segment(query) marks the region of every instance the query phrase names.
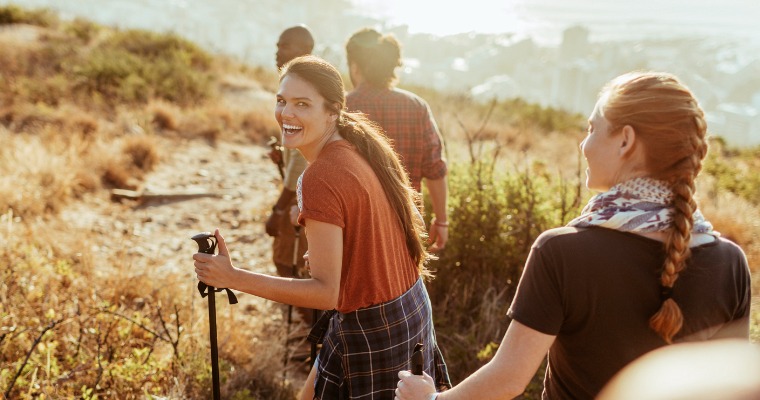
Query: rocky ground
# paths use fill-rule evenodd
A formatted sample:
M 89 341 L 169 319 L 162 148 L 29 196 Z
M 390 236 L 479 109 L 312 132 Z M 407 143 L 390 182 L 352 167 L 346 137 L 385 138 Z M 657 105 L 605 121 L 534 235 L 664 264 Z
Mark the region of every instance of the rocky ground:
M 159 138 L 158 147 L 161 158 L 155 169 L 146 176 L 142 188 L 143 198 L 137 200 L 123 199 L 115 202 L 108 190 L 71 204 L 60 215 L 69 230 L 85 230 L 95 275 L 118 274 L 118 279 L 148 278 L 159 281 L 166 279 L 166 284 L 183 286 L 181 291 L 191 298 L 193 318 L 198 321 L 189 329 L 196 334 L 206 335 L 206 305 L 195 289 L 197 282 L 193 268 L 192 255 L 199 249 L 191 237 L 197 233 L 220 228 L 228 244 L 234 265 L 254 271 L 275 274 L 276 270 L 270 260 L 272 240 L 264 231 L 264 222 L 280 191 L 280 177 L 276 167 L 267 158 L 267 146 L 219 141 L 214 145 L 202 140 Z M 240 305 L 228 306 L 222 293 L 217 295 L 217 308 L 221 324 L 250 326 L 266 319 L 270 328 L 286 330 L 285 306 L 247 294 L 237 292 Z M 307 372 L 296 363 L 289 363 L 288 376 L 297 388 Z M 303 353 L 309 347 L 297 338 L 287 351 Z M 220 326 L 220 351 L 234 331 Z M 291 331 L 303 333 L 307 326 L 296 321 Z M 240 89 L 233 93 L 236 102 L 240 100 Z M 248 319 L 247 324 L 237 324 L 233 320 Z M 261 98 L 261 92 L 251 94 Z M 269 336 L 261 340 L 274 340 Z

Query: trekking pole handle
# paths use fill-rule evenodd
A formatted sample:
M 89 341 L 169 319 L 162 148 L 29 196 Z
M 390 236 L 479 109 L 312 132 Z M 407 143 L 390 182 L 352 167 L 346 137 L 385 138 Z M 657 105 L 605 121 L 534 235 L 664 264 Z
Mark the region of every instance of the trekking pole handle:
M 208 254 L 214 254 L 217 243 L 216 237 L 210 232 L 202 232 L 193 236 L 192 238 L 198 245 L 198 252 Z
M 422 354 L 423 344 L 421 343 L 417 343 L 414 348 L 414 350 L 410 361 L 412 374 L 417 375 L 423 375 L 423 352 Z

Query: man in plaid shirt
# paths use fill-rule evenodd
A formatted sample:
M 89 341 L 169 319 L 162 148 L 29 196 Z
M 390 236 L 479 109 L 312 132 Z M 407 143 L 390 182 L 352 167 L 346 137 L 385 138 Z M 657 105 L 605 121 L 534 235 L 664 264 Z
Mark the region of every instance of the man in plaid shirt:
M 346 97 L 348 111 L 360 111 L 380 125 L 391 140 L 393 145 L 408 173 L 412 184 L 416 190 L 421 191 L 421 181 L 424 180 L 429 193 L 434 215 L 429 228 L 429 237 L 432 243 L 429 251 L 434 252 L 444 248 L 448 238 L 446 161 L 443 155 L 443 144 L 435 121 L 428 105 L 423 99 L 411 92 L 395 88 L 396 79 L 395 68 L 401 66 L 400 45 L 392 35 L 383 35 L 372 29 L 363 29 L 353 34 L 346 46 L 350 75 L 354 88 Z

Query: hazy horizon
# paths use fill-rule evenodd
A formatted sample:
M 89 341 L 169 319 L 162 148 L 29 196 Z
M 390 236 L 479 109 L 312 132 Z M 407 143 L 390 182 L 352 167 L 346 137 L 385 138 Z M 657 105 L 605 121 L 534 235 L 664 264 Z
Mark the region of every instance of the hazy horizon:
M 717 6 L 713 0 L 649 0 L 596 2 L 592 0 L 471 0 L 443 5 L 431 11 L 427 1 L 421 0 L 159 0 L 23 0 L 24 8 L 48 7 L 59 13 L 63 19 L 79 17 L 117 28 L 173 32 L 196 43 L 212 53 L 229 55 L 246 64 L 274 68 L 275 43 L 282 29 L 303 22 L 312 29 L 316 42 L 315 52 L 345 71 L 344 42 L 355 30 L 368 26 L 398 35 L 403 45 L 404 67 L 400 72 L 403 83 L 477 94 L 479 98 L 521 98 L 534 103 L 584 113 L 593 106 L 595 94 L 606 80 L 633 69 L 650 68 L 676 73 L 692 87 L 712 117 L 713 126 L 738 132 L 733 137 L 760 143 L 760 77 L 760 29 L 756 29 L 760 3 L 749 0 L 724 0 Z M 581 25 L 585 30 L 575 30 L 561 47 L 565 29 Z M 21 4 L 17 1 L 0 0 L 0 4 Z
M 589 28 L 591 40 L 631 40 L 719 36 L 725 39 L 750 41 L 755 46 L 760 46 L 760 31 L 757 27 L 757 19 L 760 15 L 760 2 L 748 0 L 724 0 L 717 6 L 714 0 L 639 0 L 635 2 L 614 0 L 603 3 L 593 0 L 472 0 L 448 4 L 429 13 L 429 0 L 350 0 L 362 14 L 385 20 L 389 26 L 407 25 L 410 33 L 424 33 L 442 36 L 462 33 L 511 34 L 532 38 L 543 45 L 557 45 L 561 39 L 562 31 L 570 26 L 579 25 Z

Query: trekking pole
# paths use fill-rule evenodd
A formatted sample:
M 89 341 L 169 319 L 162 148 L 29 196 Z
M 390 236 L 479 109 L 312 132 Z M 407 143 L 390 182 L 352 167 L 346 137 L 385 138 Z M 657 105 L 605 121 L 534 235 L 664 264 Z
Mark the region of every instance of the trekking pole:
M 424 362 L 423 355 L 422 351 L 423 345 L 422 343 L 417 343 L 414 348 L 413 353 L 410 360 L 410 367 L 412 374 L 417 375 L 423 375 L 423 366 Z
M 292 274 L 293 277 L 296 278 L 298 266 L 297 267 L 299 252 L 299 246 L 301 227 L 300 225 L 294 225 L 294 247 L 293 251 Z M 288 351 L 289 337 L 291 329 L 292 319 L 293 305 L 289 303 L 288 307 L 287 326 L 285 342 L 285 346 L 286 352 L 284 360 L 284 367 L 287 367 L 288 361 Z M 283 375 L 286 373 L 283 371 Z
M 221 400 L 220 387 L 217 338 L 216 319 L 215 293 L 224 290 L 227 292 L 228 299 L 230 304 L 237 304 L 238 300 L 232 291 L 226 288 L 215 288 L 200 281 L 197 286 L 202 297 L 208 297 L 209 318 L 210 344 L 212 368 L 212 376 L 213 400 Z M 199 245 L 198 253 L 214 254 L 217 243 L 215 236 L 210 232 L 202 232 L 191 237 Z

